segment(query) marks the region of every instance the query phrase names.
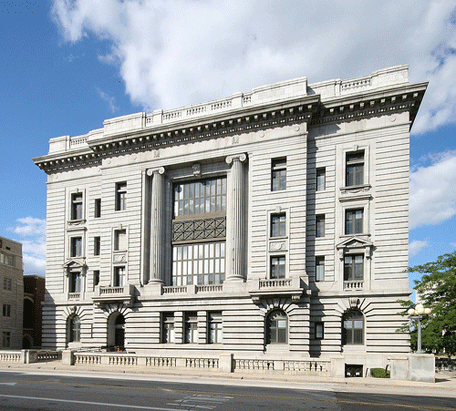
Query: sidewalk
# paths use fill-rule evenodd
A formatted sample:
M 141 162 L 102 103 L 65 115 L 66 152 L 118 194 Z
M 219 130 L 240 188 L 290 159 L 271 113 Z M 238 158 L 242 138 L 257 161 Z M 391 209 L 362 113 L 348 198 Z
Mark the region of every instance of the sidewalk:
M 53 361 L 32 364 L 0 363 L 0 371 L 17 372 L 27 372 L 39 374 L 53 372 L 53 375 L 66 375 L 70 374 L 74 376 L 82 375 L 98 378 L 154 380 L 172 382 L 181 382 L 185 380 L 196 383 L 211 384 L 268 386 L 272 381 L 276 387 L 278 382 L 281 386 L 297 389 L 311 389 L 324 390 L 335 389 L 341 391 L 349 391 L 388 393 L 405 393 L 409 395 L 418 395 L 456 397 L 456 373 L 444 372 L 436 373 L 436 380 L 435 384 L 429 383 L 366 377 L 368 378 L 340 378 L 307 376 L 296 374 L 289 374 L 237 373 L 227 373 L 216 371 L 162 369 L 139 367 L 101 366 L 80 365 L 76 366 L 63 365 L 61 361 Z

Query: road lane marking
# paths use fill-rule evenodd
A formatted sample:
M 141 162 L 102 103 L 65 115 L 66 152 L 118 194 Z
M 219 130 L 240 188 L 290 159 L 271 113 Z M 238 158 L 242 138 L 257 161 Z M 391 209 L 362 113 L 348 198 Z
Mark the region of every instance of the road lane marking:
M 5 383 L 0 383 L 0 385 L 3 385 L 14 386 L 18 383 L 14 382 L 7 382 Z
M 0 397 L 6 398 L 10 398 L 31 400 L 50 401 L 66 403 L 71 403 L 87 405 L 105 406 L 108 407 L 124 408 L 148 410 L 157 411 L 182 411 L 182 409 L 153 407 L 136 405 L 116 404 L 105 403 L 85 401 L 75 400 L 69 400 L 50 398 L 25 396 L 0 394 Z

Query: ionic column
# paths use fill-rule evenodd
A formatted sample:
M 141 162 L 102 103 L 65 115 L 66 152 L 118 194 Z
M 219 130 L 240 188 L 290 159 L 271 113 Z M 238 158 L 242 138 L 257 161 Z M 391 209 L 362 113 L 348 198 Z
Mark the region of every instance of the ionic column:
M 154 282 L 164 282 L 165 278 L 164 263 L 165 249 L 164 251 L 165 237 L 165 200 L 166 202 L 164 167 L 159 167 L 161 168 L 147 170 L 147 174 L 152 177 L 151 207 L 150 252 L 149 283 Z
M 245 226 L 244 174 L 243 165 L 247 158 L 246 154 L 227 156 L 226 160 L 227 164 L 231 165 L 231 190 L 227 194 L 229 201 L 229 206 L 227 210 L 227 226 L 228 230 L 226 254 L 227 267 L 226 280 L 228 281 L 245 280 L 245 258 L 246 250 L 244 230 Z

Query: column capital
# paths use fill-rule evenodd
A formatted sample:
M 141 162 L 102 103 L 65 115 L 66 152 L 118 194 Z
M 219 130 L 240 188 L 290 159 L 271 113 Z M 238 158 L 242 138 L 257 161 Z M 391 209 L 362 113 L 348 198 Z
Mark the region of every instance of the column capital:
M 237 160 L 241 162 L 245 162 L 247 159 L 247 154 L 243 153 L 239 154 L 237 154 L 231 155 L 226 157 L 226 162 L 229 166 L 230 165 L 235 161 L 233 160 Z
M 147 172 L 146 172 L 148 176 L 152 176 L 154 174 L 158 174 L 156 173 L 163 175 L 165 172 L 165 168 L 163 167 L 159 167 L 157 168 L 153 168 L 147 169 Z

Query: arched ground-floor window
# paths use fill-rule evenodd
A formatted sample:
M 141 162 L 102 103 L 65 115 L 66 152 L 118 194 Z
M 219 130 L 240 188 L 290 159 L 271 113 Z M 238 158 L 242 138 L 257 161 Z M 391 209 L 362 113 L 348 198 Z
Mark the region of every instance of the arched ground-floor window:
M 287 316 L 285 312 L 281 310 L 272 310 L 268 315 L 266 321 L 266 340 L 267 344 L 287 344 L 288 340 L 288 320 Z
M 79 317 L 76 315 L 70 316 L 67 322 L 67 343 L 71 343 L 80 342 L 80 332 L 81 326 Z
M 110 349 L 120 350 L 124 350 L 125 346 L 125 320 L 124 316 L 120 313 L 113 313 L 108 320 L 108 339 L 107 344 Z
M 360 345 L 364 344 L 364 317 L 360 310 L 350 310 L 344 314 L 342 322 L 342 327 L 343 345 Z

